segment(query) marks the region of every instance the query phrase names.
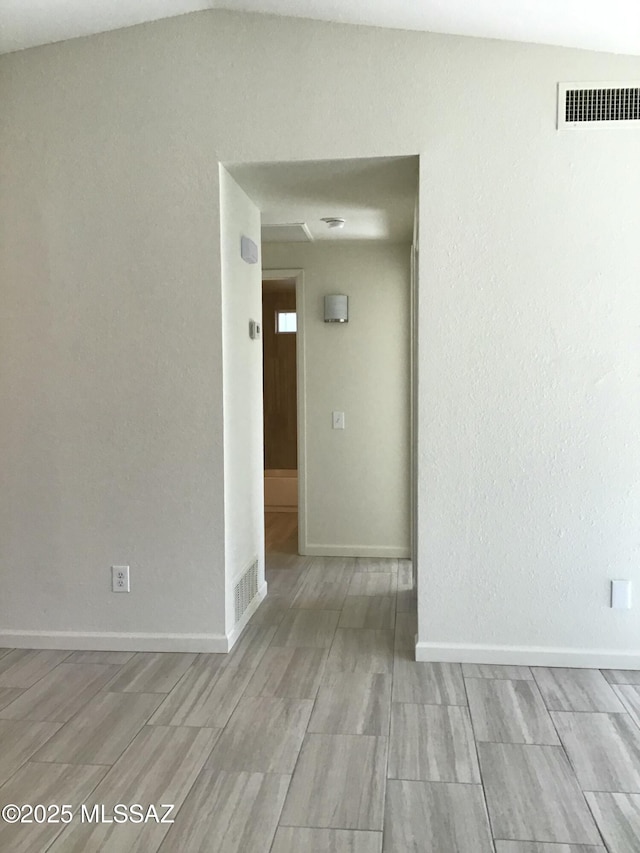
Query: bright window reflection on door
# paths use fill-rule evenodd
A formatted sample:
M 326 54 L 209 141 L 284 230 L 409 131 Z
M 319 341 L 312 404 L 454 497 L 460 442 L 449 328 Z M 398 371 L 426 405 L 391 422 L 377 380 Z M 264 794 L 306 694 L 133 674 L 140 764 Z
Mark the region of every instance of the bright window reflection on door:
M 297 317 L 296 312 L 284 311 L 276 311 L 276 333 L 295 333 L 297 330 Z

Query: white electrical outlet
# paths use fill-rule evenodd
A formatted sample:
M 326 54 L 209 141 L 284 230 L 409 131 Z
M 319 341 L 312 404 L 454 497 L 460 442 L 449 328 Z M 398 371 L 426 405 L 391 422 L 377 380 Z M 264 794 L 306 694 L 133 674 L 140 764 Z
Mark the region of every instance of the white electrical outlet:
M 130 571 L 129 566 L 112 566 L 112 591 L 117 593 L 130 592 Z

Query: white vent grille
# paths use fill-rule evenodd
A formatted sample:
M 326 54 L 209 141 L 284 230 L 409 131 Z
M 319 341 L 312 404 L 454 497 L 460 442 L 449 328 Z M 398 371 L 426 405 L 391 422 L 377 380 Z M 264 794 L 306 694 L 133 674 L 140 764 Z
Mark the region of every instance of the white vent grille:
M 284 242 L 312 242 L 313 240 L 311 233 L 306 223 L 293 223 L 289 224 L 263 224 L 261 228 L 261 238 L 263 243 Z
M 624 126 L 640 126 L 640 83 L 612 84 L 575 83 L 571 84 L 559 84 L 558 99 L 558 129 L 573 129 L 581 127 Z
M 235 586 L 235 622 L 237 624 L 258 592 L 258 560 L 256 559 L 243 574 Z

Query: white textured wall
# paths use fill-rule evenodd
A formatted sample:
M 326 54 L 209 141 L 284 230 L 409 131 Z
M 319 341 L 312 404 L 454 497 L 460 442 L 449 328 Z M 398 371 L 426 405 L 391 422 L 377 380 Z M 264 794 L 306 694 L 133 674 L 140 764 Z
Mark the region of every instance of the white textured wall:
M 56 55 L 30 51 L 0 61 L 0 488 L 0 632 L 3 644 L 160 648 L 186 642 L 214 642 L 224 631 L 224 563 L 220 272 L 217 163 L 190 148 L 188 121 L 154 93 L 155 74 L 104 53 L 96 65 L 90 58 L 91 42 L 58 46 Z M 131 565 L 131 594 L 118 596 L 110 592 L 110 565 Z M 191 192 L 194 166 L 198 175 L 196 192 Z
M 263 249 L 264 269 L 301 268 L 304 272 L 304 306 L 306 478 L 306 553 L 356 555 L 409 556 L 410 540 L 409 356 L 410 352 L 409 283 L 410 246 L 394 244 L 266 244 Z M 349 324 L 324 324 L 323 299 L 329 293 L 346 293 L 349 297 Z M 333 410 L 345 412 L 346 430 L 332 430 Z
M 220 272 L 217 242 L 217 162 L 421 154 L 419 360 L 419 484 L 420 639 L 445 655 L 447 645 L 587 649 L 586 662 L 599 650 L 640 652 L 638 609 L 618 613 L 607 608 L 609 578 L 628 577 L 640 585 L 640 457 L 637 452 L 640 300 L 638 130 L 555 131 L 555 91 L 558 80 L 640 80 L 640 59 L 534 46 L 211 12 L 10 55 L 0 59 L 0 342 L 0 535 L 3 582 L 0 627 L 18 629 L 220 631 L 223 545 Z M 107 590 L 109 564 L 126 560 L 133 564 L 133 585 L 145 595 L 114 598 Z
M 439 288 L 427 287 L 421 295 L 420 462 L 421 547 L 426 573 L 421 588 L 422 633 L 424 657 L 573 664 L 624 663 L 617 651 L 640 654 L 640 544 L 637 521 L 640 511 L 640 457 L 636 452 L 640 405 L 639 393 L 640 263 L 638 236 L 640 225 L 640 133 L 628 130 L 534 135 L 522 141 L 522 151 L 505 152 L 499 163 L 487 153 L 488 131 L 476 132 L 476 145 L 485 151 L 480 168 L 462 156 L 447 188 L 436 185 L 437 163 L 426 165 L 422 186 L 427 201 L 421 232 L 423 274 L 437 268 Z M 609 608 L 609 583 L 612 578 L 631 578 L 636 590 L 636 610 L 618 611 Z M 466 193 L 466 234 L 457 233 L 461 209 L 452 201 Z M 501 206 L 486 217 L 487 200 L 498 193 Z M 451 356 L 445 366 L 439 356 L 448 347 Z
M 226 631 L 229 636 L 235 626 L 234 584 L 256 558 L 259 563 L 259 585 L 264 584 L 263 416 L 262 393 L 262 341 L 249 338 L 249 319 L 261 322 L 262 310 L 262 282 L 260 260 L 250 265 L 241 258 L 241 239 L 244 235 L 260 245 L 260 212 L 225 169 L 220 167 L 220 214 L 221 230 L 224 427 L 226 603 Z

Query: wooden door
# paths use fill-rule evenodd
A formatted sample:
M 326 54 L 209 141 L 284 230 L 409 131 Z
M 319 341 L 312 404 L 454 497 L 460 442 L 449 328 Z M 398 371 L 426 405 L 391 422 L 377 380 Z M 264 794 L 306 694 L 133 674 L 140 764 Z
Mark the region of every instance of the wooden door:
M 263 317 L 264 397 L 264 427 L 265 469 L 297 469 L 297 425 L 296 332 L 277 332 L 277 312 L 296 312 L 295 287 L 290 283 L 266 282 L 263 286 Z

